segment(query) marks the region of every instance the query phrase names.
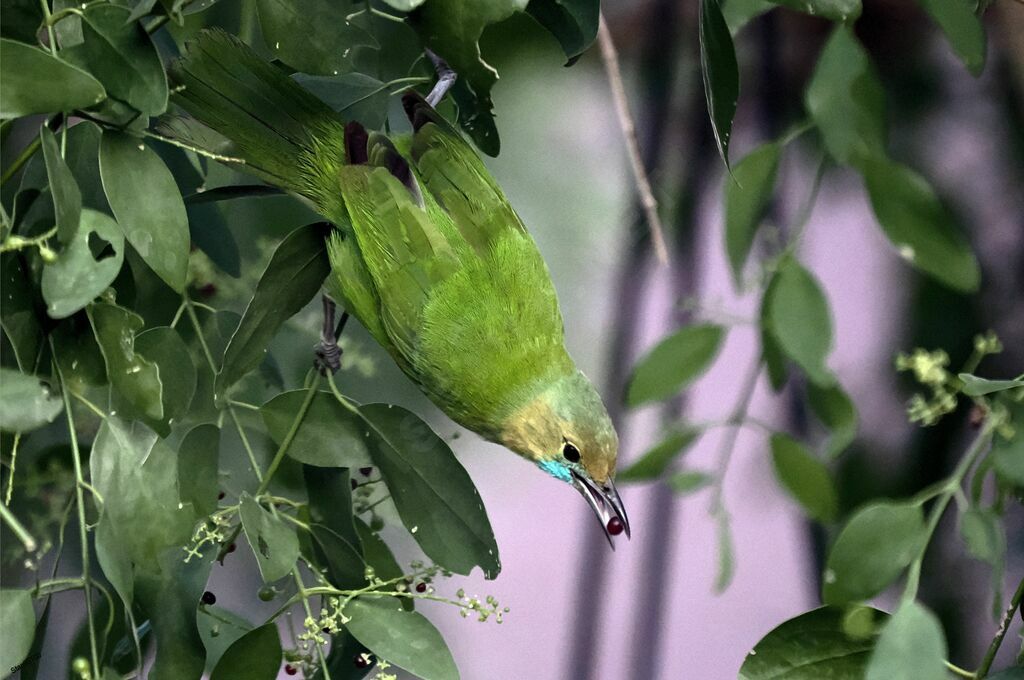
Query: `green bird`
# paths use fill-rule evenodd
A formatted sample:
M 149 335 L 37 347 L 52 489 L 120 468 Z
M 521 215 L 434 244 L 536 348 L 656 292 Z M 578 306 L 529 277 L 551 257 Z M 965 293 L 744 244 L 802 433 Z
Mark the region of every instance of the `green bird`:
M 426 100 L 411 90 L 402 99 L 413 133 L 389 137 L 344 120 L 331 108 L 233 36 L 215 29 L 202 32 L 171 67 L 176 102 L 206 129 L 198 128 L 192 120 L 179 121 L 170 128 L 206 149 L 241 161 L 236 167 L 305 200 L 335 226 L 327 242 L 332 271 L 325 285 L 330 296 L 356 318 L 426 395 L 454 421 L 535 463 L 541 470 L 575 487 L 596 513 L 608 538 L 631 528 L 614 483 L 618 438 L 598 392 L 565 350 L 562 317 L 548 269 L 525 226 L 468 142 L 433 107 L 455 77 L 436 57 L 440 83 Z

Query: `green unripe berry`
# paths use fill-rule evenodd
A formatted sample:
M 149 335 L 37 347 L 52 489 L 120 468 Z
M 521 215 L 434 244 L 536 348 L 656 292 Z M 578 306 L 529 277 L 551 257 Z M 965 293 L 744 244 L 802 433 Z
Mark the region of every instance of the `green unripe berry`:
M 267 585 L 259 589 L 258 596 L 261 601 L 270 601 L 274 599 L 277 595 L 277 590 L 272 586 Z

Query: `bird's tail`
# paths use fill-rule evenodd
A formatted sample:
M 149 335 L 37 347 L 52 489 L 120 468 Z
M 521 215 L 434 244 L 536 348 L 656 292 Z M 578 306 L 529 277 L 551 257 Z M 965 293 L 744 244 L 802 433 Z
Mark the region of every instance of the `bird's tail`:
M 237 38 L 219 29 L 208 29 L 187 44 L 183 54 L 169 69 L 175 87 L 174 101 L 195 119 L 181 118 L 164 120 L 161 132 L 218 156 L 241 160 L 241 169 L 279 187 L 305 196 L 322 205 L 334 184 L 338 167 L 345 162 L 344 123 L 334 111 L 272 64 L 261 58 Z

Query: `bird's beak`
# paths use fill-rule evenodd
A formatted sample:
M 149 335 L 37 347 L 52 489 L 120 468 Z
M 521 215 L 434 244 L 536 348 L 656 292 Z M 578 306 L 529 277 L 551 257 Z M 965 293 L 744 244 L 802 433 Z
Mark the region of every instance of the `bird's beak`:
M 609 523 L 614 517 L 621 521 L 627 538 L 631 536 L 629 521 L 620 497 L 615 487 L 614 482 L 610 477 L 604 485 L 600 485 L 585 475 L 574 470 L 572 470 L 572 484 L 588 503 L 601 523 L 604 532 L 613 550 L 614 546 L 612 534 L 609 530 Z

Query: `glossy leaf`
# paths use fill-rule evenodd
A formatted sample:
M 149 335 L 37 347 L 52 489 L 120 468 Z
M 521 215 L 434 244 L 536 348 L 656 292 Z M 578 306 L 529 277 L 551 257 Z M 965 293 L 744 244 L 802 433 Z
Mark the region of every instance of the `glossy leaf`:
M 498 549 L 488 517 L 476 487 L 445 441 L 439 437 L 416 415 L 400 407 L 383 404 L 369 404 L 359 408 L 371 431 L 369 439 L 371 458 L 383 476 L 402 521 L 428 557 L 441 566 L 458 574 L 468 574 L 474 566 L 480 566 L 488 579 L 494 579 L 500 570 Z
M 714 481 L 713 477 L 706 473 L 698 471 L 683 471 L 671 475 L 667 480 L 670 487 L 676 494 L 682 496 L 694 493 L 708 486 Z
M 49 186 L 54 205 L 58 239 L 65 245 L 71 242 L 78 230 L 82 207 L 82 196 L 70 169 L 61 154 L 56 138 L 47 126 L 42 126 L 40 130 L 41 146 L 45 162 Z
M 986 35 L 980 13 L 977 13 L 975 5 L 967 0 L 919 0 L 919 3 L 940 27 L 955 52 L 971 73 L 976 76 L 980 74 L 984 68 L 986 56 Z
M 597 36 L 600 8 L 599 0 L 529 0 L 526 10 L 536 21 L 553 35 L 558 41 L 570 64 L 574 63 L 593 42 Z
M 638 459 L 617 474 L 616 478 L 618 482 L 649 480 L 654 479 L 662 475 L 668 467 L 676 458 L 689 449 L 701 434 L 700 430 L 684 429 L 671 432 L 659 442 L 649 449 Z
M 776 627 L 758 642 L 746 657 L 740 669 L 739 680 L 810 680 L 862 678 L 874 643 L 874 637 L 851 637 L 844 630 L 844 610 L 837 607 L 821 607 L 788 620 Z M 878 618 L 885 616 L 882 612 L 868 609 Z
M 771 287 L 770 297 L 766 297 L 768 330 L 777 342 L 780 350 L 791 360 L 798 364 L 817 385 L 828 385 L 834 382 L 824 362 L 832 348 L 832 324 L 828 303 L 815 277 L 796 260 L 789 258 L 782 262 Z
M 49 387 L 41 381 L 39 377 L 6 368 L 0 368 L 0 430 L 8 432 L 25 432 L 35 429 L 53 421 L 63 409 L 63 401 L 59 393 L 52 393 Z
M 267 346 L 284 322 L 303 308 L 319 291 L 330 270 L 325 240 L 332 227 L 325 223 L 315 223 L 293 230 L 276 248 L 236 329 L 225 351 L 215 386 L 215 392 L 218 399 L 223 397 L 227 389 L 262 362 Z
M 777 433 L 772 435 L 770 442 L 774 469 L 776 475 L 783 486 L 803 508 L 810 518 L 823 522 L 830 522 L 835 518 L 838 507 L 837 495 L 831 477 L 823 464 L 812 456 L 799 442 L 786 435 Z
M 404 611 L 396 599 L 387 597 L 362 596 L 350 601 L 345 608 L 345 615 L 351 618 L 346 629 L 361 643 L 378 656 L 424 680 L 458 680 L 459 674 L 453 658 L 443 638 L 434 626 L 419 613 Z
M 837 162 L 857 166 L 872 157 L 885 157 L 884 92 L 867 54 L 849 26 L 837 26 L 821 54 L 811 81 L 806 90 L 805 103 L 820 132 L 829 153 Z
M 84 71 L 33 46 L 3 38 L 0 42 L 0 79 L 4 84 L 0 102 L 0 118 L 14 118 L 29 115 L 65 111 L 92 106 L 100 102 L 107 96 L 100 82 Z
M 42 295 L 47 304 L 47 315 L 57 319 L 65 318 L 84 308 L 107 289 L 115 279 L 123 266 L 124 254 L 124 237 L 116 222 L 105 214 L 85 208 L 81 213 L 81 221 L 74 238 L 59 255 L 56 261 L 45 265 L 41 282 Z
M 295 564 L 299 554 L 299 544 L 294 530 L 291 526 L 264 509 L 247 493 L 243 492 L 240 498 L 240 516 L 245 535 L 256 557 L 263 580 L 268 583 L 275 581 L 289 574 Z
M 966 373 L 961 373 L 957 376 L 963 383 L 962 391 L 965 395 L 974 397 L 986 395 L 1010 389 L 1024 387 L 1024 379 L 1000 380 L 992 380 L 983 378 Z
M 817 16 L 834 21 L 852 24 L 860 15 L 862 10 L 861 0 L 771 0 L 777 4 L 813 16 Z
M 330 392 L 320 391 L 314 397 L 288 451 L 289 457 L 307 464 L 322 467 L 345 467 L 352 468 L 365 467 L 371 464 L 366 435 L 366 425 L 360 417 L 341 406 Z M 307 389 L 282 392 L 261 407 L 260 413 L 271 437 L 278 445 L 283 441 L 289 430 L 306 397 Z
M 135 351 L 158 368 L 161 385 L 162 416 L 158 421 L 145 417 L 147 424 L 163 436 L 167 436 L 170 432 L 171 425 L 187 413 L 196 389 L 197 373 L 187 346 L 176 330 L 168 327 L 157 327 L 145 331 L 135 337 Z
M 159 157 L 140 140 L 123 133 L 106 131 L 102 136 L 99 154 L 100 172 L 105 193 L 114 214 L 128 241 L 152 270 L 176 292 L 183 292 L 187 275 L 190 244 L 187 217 L 181 197 L 173 177 Z
M 3 622 L 4 634 L 0 643 L 0 669 L 5 675 L 23 662 L 32 646 L 35 632 L 36 620 L 30 592 L 26 590 L 5 588 L 0 590 L 0 618 Z
M 191 503 L 197 515 L 203 516 L 208 515 L 216 510 L 218 503 L 219 486 L 218 471 L 220 432 L 218 428 L 211 424 L 204 424 L 195 427 L 186 434 L 178 448 L 178 485 L 182 503 Z
M 947 647 L 941 625 L 935 615 L 915 601 L 904 602 L 882 628 L 864 676 L 866 680 L 947 680 L 948 674 L 944 663 L 947 653 Z
M 743 269 L 749 255 L 758 228 L 768 207 L 774 190 L 778 166 L 782 147 L 778 143 L 770 142 L 759 147 L 743 158 L 733 169 L 733 181 L 725 183 L 725 243 L 734 282 L 738 289 L 741 285 Z
M 959 291 L 970 292 L 977 290 L 980 279 L 979 265 L 966 238 L 954 225 L 954 220 L 925 179 L 908 168 L 882 158 L 876 158 L 864 163 L 862 170 L 873 210 L 883 231 L 903 259 L 943 284 Z
M 211 673 L 218 663 L 225 652 L 230 648 L 232 644 L 254 628 L 249 621 L 228 610 L 217 605 L 207 605 L 198 609 L 196 616 L 198 632 L 202 640 L 206 655 L 204 673 Z
M 708 368 L 719 351 L 725 332 L 722 327 L 710 324 L 698 324 L 681 329 L 660 342 L 641 359 L 635 367 L 627 389 L 626 403 L 630 406 L 636 406 L 647 402 L 660 400 L 672 396 L 695 380 Z
M 352 11 L 353 3 L 339 3 L 328 0 L 258 0 L 256 5 L 264 38 L 274 57 L 302 72 L 319 75 L 336 75 L 352 71 L 356 47 L 375 45 L 375 40 L 365 31 L 345 18 Z
M 137 353 L 134 346 L 135 333 L 144 326 L 142 318 L 127 309 L 108 303 L 95 303 L 88 308 L 90 319 L 107 368 L 107 374 L 111 384 L 119 394 L 144 416 L 154 421 L 161 421 L 164 416 L 162 397 L 162 386 L 158 366 Z
M 825 448 L 826 458 L 834 459 L 850 445 L 856 437 L 858 420 L 856 408 L 851 400 L 838 383 L 824 388 L 811 382 L 808 386 L 808 401 L 812 411 L 818 420 L 829 429 L 830 435 Z
M 274 680 L 278 675 L 282 661 L 282 651 L 279 633 L 275 623 L 269 623 L 246 633 L 234 642 L 224 653 L 210 676 L 210 680 Z
M 296 81 L 341 114 L 346 121 L 356 120 L 369 129 L 382 128 L 387 116 L 390 87 L 379 80 L 362 73 L 349 73 L 344 75 L 327 77 L 298 74 L 292 76 Z
M 925 539 L 925 526 L 920 506 L 905 503 L 877 502 L 868 505 L 857 511 L 841 530 L 829 553 L 826 564 L 822 599 L 828 604 L 840 604 L 868 599 L 875 596 L 896 580 L 919 552 Z
M 717 146 L 720 154 L 728 168 L 729 164 L 728 153 L 733 119 L 736 110 L 739 93 L 739 72 L 731 35 L 718 0 L 700 0 L 699 35 L 701 69 L 708 112 Z

